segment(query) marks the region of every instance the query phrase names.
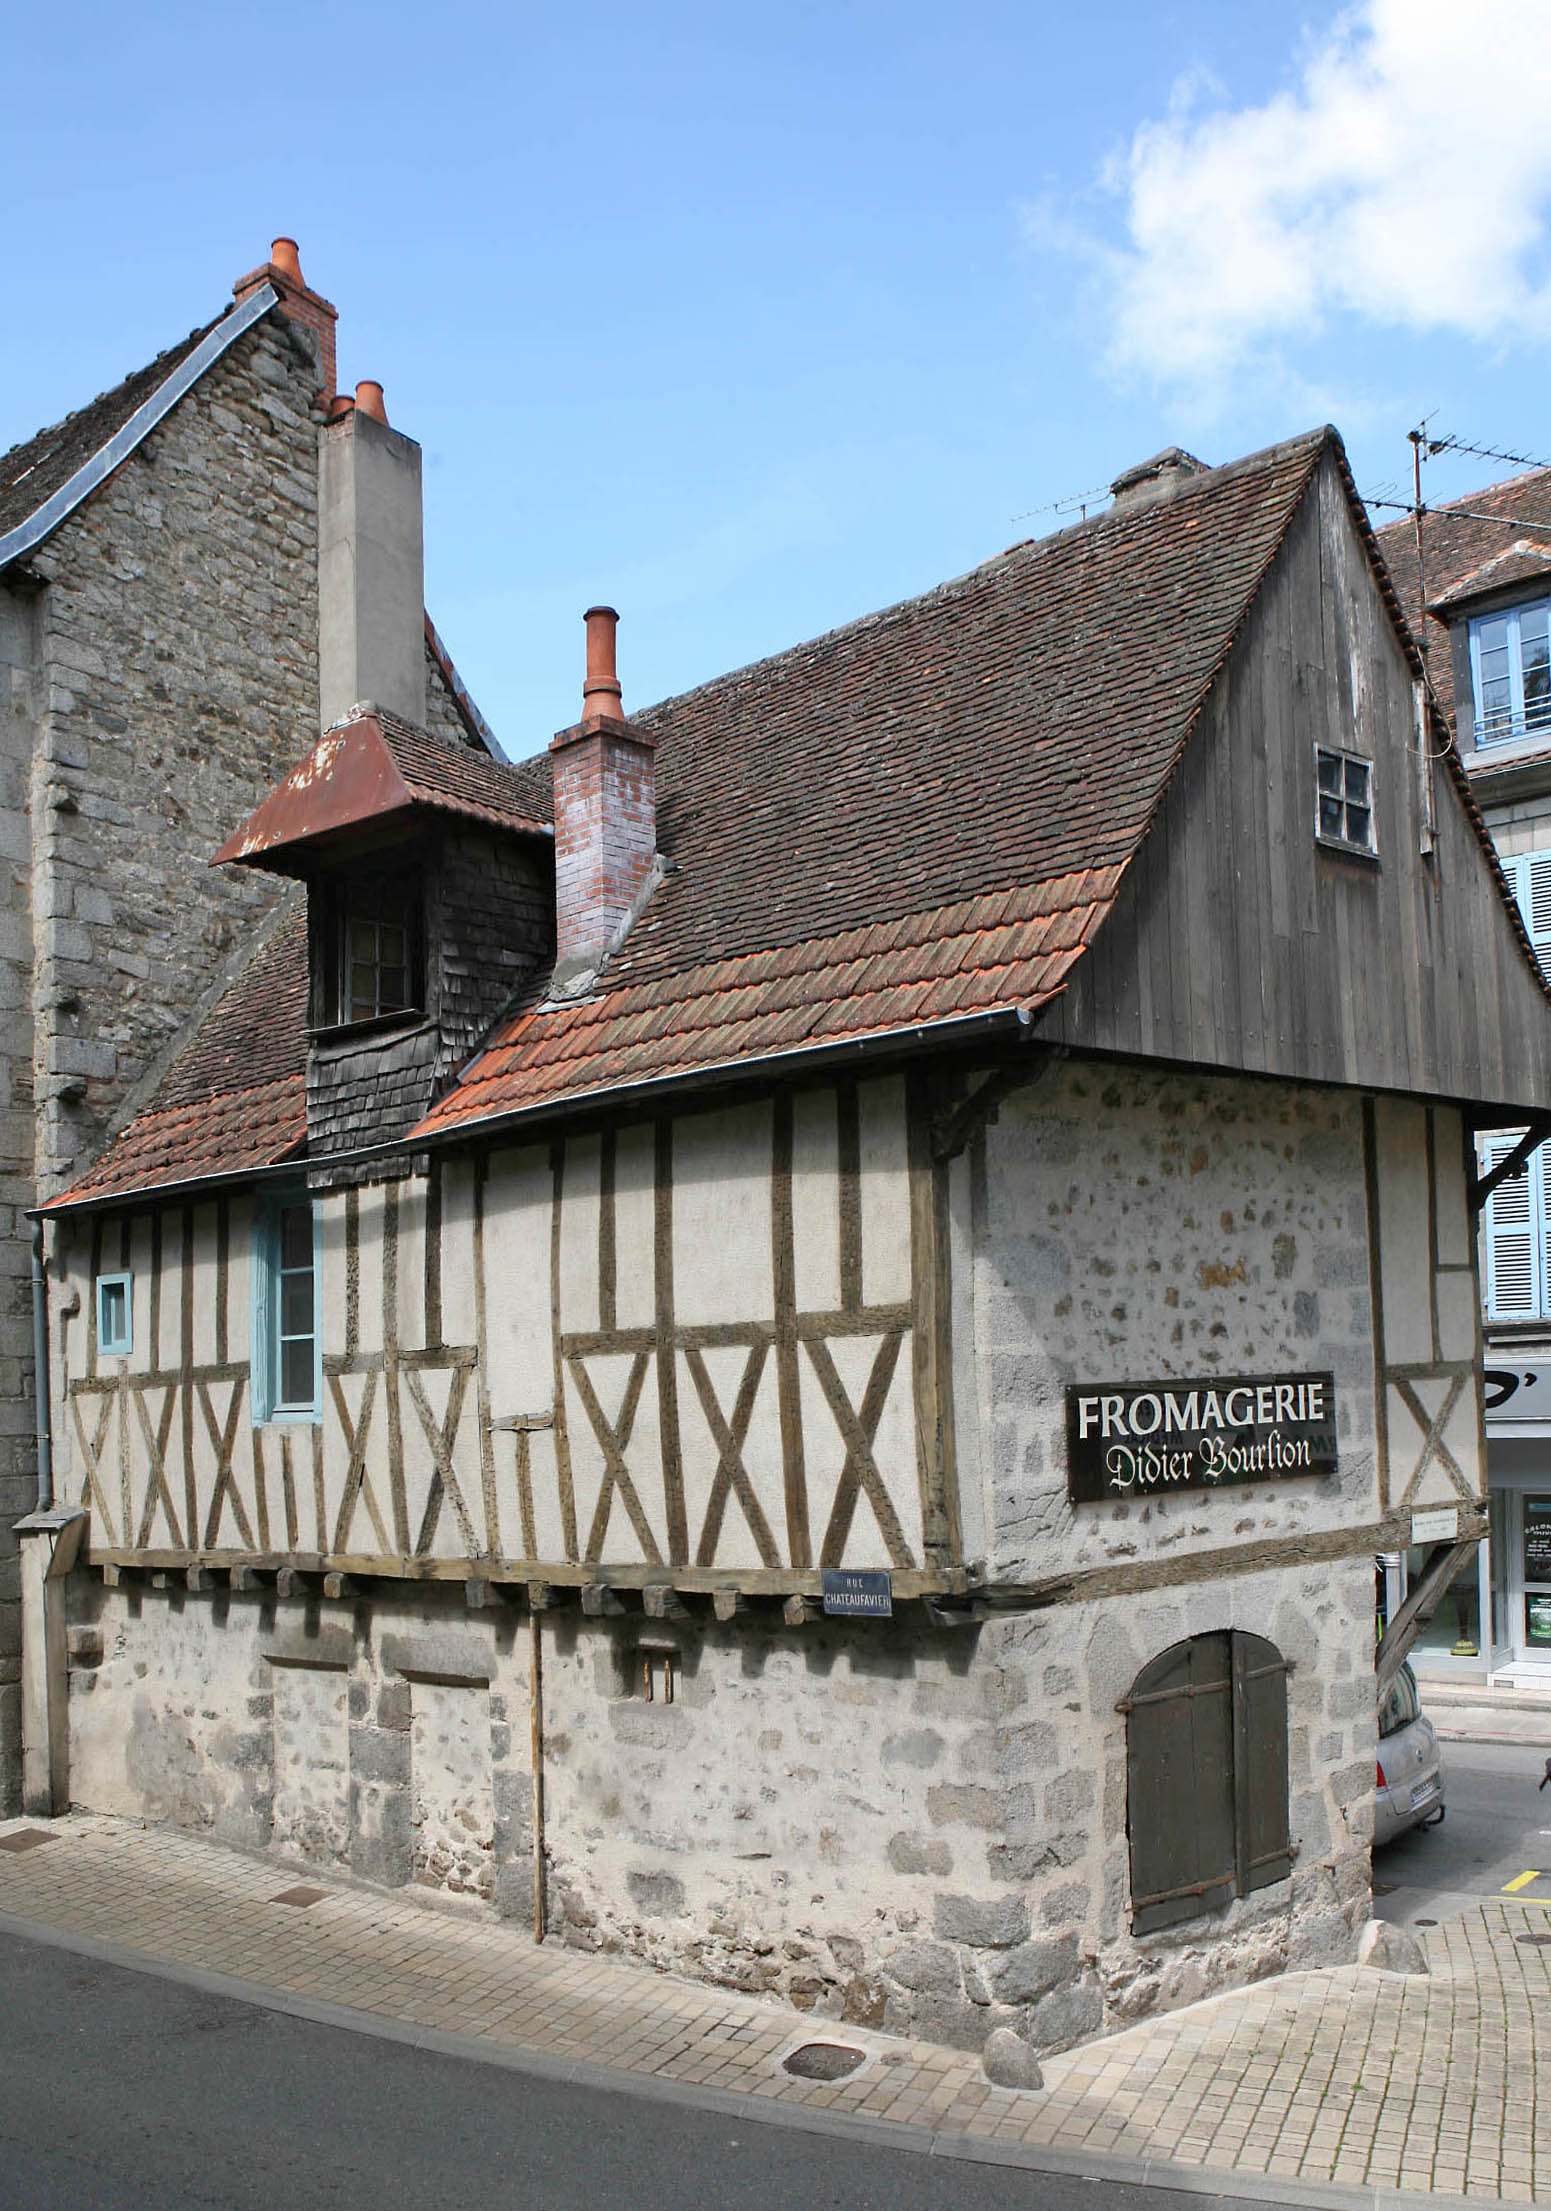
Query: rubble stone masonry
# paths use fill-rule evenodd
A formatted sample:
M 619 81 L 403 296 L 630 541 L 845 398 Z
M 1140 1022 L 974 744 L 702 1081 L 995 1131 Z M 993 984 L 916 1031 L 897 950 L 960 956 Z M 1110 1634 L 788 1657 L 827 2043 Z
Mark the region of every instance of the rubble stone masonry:
M 173 1055 L 190 1019 L 243 959 L 284 887 L 254 871 L 208 869 L 209 852 L 310 742 L 317 721 L 316 428 L 310 415 L 319 377 L 310 337 L 272 314 L 239 339 L 130 458 L 31 558 L 29 575 L 0 585 L 0 907 L 0 1085 L 5 1096 L 0 1195 L 0 1811 L 15 1808 L 19 1757 L 17 1567 L 9 1526 L 35 1498 L 27 1208 L 94 1149 Z

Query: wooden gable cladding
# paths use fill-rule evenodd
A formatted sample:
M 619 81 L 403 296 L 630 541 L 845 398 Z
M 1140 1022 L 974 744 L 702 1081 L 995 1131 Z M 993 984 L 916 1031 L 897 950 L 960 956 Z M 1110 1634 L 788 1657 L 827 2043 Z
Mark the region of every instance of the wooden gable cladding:
M 1413 673 L 1375 580 L 1336 461 L 1327 453 L 1290 525 L 1109 912 L 1041 1029 L 1074 1047 L 1531 1110 L 1551 1094 L 1551 1009 L 1486 841 L 1450 764 L 1421 748 Z M 1316 839 L 1316 746 L 1371 762 L 1375 856 L 1369 858 Z M 1427 742 L 1435 753 L 1444 739 L 1434 717 Z
M 629 1123 L 437 1164 L 425 1175 L 321 1195 L 322 1400 L 318 1420 L 253 1425 L 248 1367 L 252 1204 L 243 1196 L 81 1224 L 70 1257 L 82 1305 L 59 1331 L 73 1492 L 91 1509 L 96 1556 L 143 1564 L 286 1563 L 343 1572 L 721 1587 L 812 1594 L 824 1565 L 887 1567 L 901 1596 L 954 1584 L 960 1559 L 949 1366 L 945 1164 L 932 1158 L 933 1079 L 920 1073 L 777 1091 L 726 1109 Z M 90 1287 L 110 1260 L 131 1274 L 137 1326 L 128 1358 L 98 1357 Z

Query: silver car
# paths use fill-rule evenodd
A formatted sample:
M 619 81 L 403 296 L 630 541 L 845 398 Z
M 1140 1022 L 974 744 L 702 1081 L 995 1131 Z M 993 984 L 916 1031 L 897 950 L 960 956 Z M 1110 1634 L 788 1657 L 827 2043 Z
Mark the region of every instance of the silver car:
M 1417 1684 L 1409 1664 L 1404 1665 L 1392 1684 L 1380 1708 L 1374 1835 L 1374 1847 L 1388 1843 L 1413 1827 L 1441 1822 L 1445 1815 L 1441 1755 L 1433 1725 L 1420 1711 Z

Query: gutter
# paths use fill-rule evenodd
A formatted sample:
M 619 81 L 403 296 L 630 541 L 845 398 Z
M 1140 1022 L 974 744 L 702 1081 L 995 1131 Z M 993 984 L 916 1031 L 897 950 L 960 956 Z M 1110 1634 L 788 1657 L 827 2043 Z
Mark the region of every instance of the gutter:
M 41 1513 L 51 1511 L 54 1501 L 52 1459 L 52 1425 L 43 1219 L 35 1214 L 31 1216 L 31 1280 L 37 1468 L 37 1510 Z
M 220 356 L 280 300 L 272 285 L 266 281 L 219 322 L 115 434 L 30 516 L 0 540 L 0 571 L 31 552 L 122 464 Z

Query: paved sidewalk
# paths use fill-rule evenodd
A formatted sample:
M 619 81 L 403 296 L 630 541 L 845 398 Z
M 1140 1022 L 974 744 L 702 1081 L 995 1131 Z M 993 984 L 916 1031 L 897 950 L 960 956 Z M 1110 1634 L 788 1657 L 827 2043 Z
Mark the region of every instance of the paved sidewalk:
M 340 2015 L 419 2041 L 476 2038 L 483 2055 L 547 2069 L 615 2068 L 618 2084 L 712 2100 L 755 2098 L 788 2123 L 871 2126 L 902 2147 L 1285 2201 L 1380 2202 L 1397 2190 L 1442 2201 L 1551 2198 L 1551 2101 L 1537 2098 L 1538 2066 L 1551 2060 L 1551 1910 L 1510 1901 L 1478 1903 L 1427 1935 L 1431 1977 L 1408 1978 L 1348 1968 L 1290 1976 L 1220 1997 L 1046 2062 L 1044 2092 L 993 2090 L 968 2055 L 812 2020 L 770 2004 L 533 1942 L 493 1917 L 309 1876 L 172 1831 L 89 1814 L 49 1823 L 0 1824 L 0 1912 L 67 1941 L 110 1945 L 186 1975 L 231 1977 L 251 1996 L 318 2017 Z M 844 2081 L 794 2080 L 781 2059 L 815 2038 L 862 2049 L 865 2063 Z M 322 1892 L 312 1904 L 280 1901 L 296 1885 Z M 35 1834 L 50 1840 L 17 1850 L 6 1838 Z
M 1551 1696 L 1505 1686 L 1489 1689 L 1485 1685 L 1426 1678 L 1419 1680 L 1422 1709 L 1433 1722 L 1439 1739 L 1483 1742 L 1551 1748 Z

